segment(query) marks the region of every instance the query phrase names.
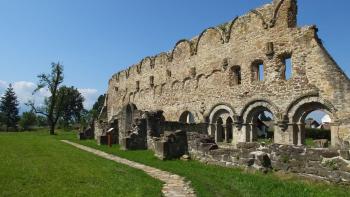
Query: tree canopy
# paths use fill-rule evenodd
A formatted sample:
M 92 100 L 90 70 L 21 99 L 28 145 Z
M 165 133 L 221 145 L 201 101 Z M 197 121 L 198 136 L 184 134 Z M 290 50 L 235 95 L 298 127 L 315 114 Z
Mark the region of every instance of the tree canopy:
M 6 130 L 7 132 L 10 127 L 17 129 L 17 124 L 19 120 L 19 111 L 18 107 L 19 103 L 17 99 L 17 97 L 13 89 L 11 83 L 9 86 L 2 97 L 1 96 L 0 107 L 0 111 L 2 114 L 3 123 L 6 125 Z

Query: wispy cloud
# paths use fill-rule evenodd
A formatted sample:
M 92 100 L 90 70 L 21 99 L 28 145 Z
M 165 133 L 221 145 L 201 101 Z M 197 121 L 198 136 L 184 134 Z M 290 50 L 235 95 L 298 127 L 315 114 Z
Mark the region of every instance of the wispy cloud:
M 84 103 L 84 107 L 87 109 L 91 109 L 93 105 L 96 101 L 99 95 L 98 90 L 89 88 L 79 88 L 78 90 L 82 95 L 85 99 Z
M 28 111 L 28 107 L 24 104 L 30 101 L 35 101 L 36 106 L 37 105 L 43 105 L 45 97 L 46 97 L 50 96 L 50 92 L 46 89 L 41 89 L 33 95 L 34 94 L 32 94 L 36 87 L 37 87 L 35 83 L 26 81 L 20 81 L 12 83 L 13 88 L 18 98 L 18 100 L 20 104 L 20 111 Z M 77 90 L 82 94 L 85 99 L 84 103 L 84 107 L 87 109 L 91 109 L 93 104 L 97 99 L 99 95 L 98 90 L 90 88 L 81 88 Z M 2 95 L 7 88 L 9 84 L 8 82 L 0 80 L 0 96 Z

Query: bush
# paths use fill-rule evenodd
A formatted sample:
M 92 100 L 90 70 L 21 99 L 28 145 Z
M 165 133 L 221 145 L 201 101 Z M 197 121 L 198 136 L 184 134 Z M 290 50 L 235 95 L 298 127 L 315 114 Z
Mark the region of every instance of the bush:
M 30 130 L 35 124 L 36 126 L 36 115 L 34 113 L 30 112 L 24 112 L 19 122 L 19 124 L 23 130 Z
M 330 130 L 318 129 L 310 128 L 306 128 L 306 138 L 319 139 L 326 139 L 331 140 L 331 138 L 330 134 L 331 134 Z

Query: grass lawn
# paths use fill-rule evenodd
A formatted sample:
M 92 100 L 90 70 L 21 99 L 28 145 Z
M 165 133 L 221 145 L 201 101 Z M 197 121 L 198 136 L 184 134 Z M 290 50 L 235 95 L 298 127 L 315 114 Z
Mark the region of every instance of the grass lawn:
M 0 133 L 0 196 L 160 196 L 161 183 L 153 179 L 141 172 L 97 157 L 91 154 L 86 153 L 59 141 L 61 139 L 66 139 L 138 162 L 181 175 L 190 180 L 198 196 L 298 196 L 315 196 L 319 197 L 342 196 L 349 196 L 349 188 L 338 186 L 299 180 L 295 177 L 278 177 L 274 174 L 246 173 L 239 169 L 229 168 L 203 164 L 196 161 L 183 161 L 179 160 L 161 161 L 154 157 L 152 151 L 121 151 L 117 145 L 110 148 L 106 146 L 97 146 L 94 140 L 78 141 L 74 133 L 66 132 L 61 132 L 55 137 L 42 132 L 31 133 Z
M 192 185 L 199 196 L 271 196 L 315 196 L 319 197 L 342 196 L 349 196 L 350 188 L 345 187 L 313 182 L 299 179 L 298 177 L 292 176 L 277 176 L 271 173 L 266 175 L 259 173 L 246 173 L 239 169 L 219 167 L 220 166 L 206 165 L 196 161 L 183 161 L 179 160 L 161 161 L 154 157 L 153 152 L 147 150 L 143 151 L 126 151 L 120 150 L 118 146 L 110 148 L 106 146 L 98 146 L 95 141 L 91 140 L 82 141 L 76 140 L 74 135 L 66 134 L 60 135 L 59 138 L 72 140 L 72 141 L 110 153 L 151 166 L 171 172 L 172 172 L 185 177 L 192 182 Z
M 11 196 L 105 196 L 160 196 L 162 186 L 161 182 L 152 178 L 141 171 L 103 159 L 86 152 L 77 149 L 58 140 L 58 136 L 50 136 L 46 133 L 40 132 L 26 132 L 22 133 L 0 133 L 0 197 Z

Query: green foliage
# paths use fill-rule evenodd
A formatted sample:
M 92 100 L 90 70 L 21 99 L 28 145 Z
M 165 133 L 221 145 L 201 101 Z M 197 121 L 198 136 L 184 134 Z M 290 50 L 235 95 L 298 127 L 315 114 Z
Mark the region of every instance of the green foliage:
M 83 105 L 84 99 L 80 92 L 75 88 L 73 87 L 74 86 L 70 87 L 63 86 L 59 88 L 57 95 L 58 101 L 56 105 L 55 110 L 57 114 L 62 114 L 61 116 L 62 120 L 63 128 L 69 128 L 70 125 L 75 123 L 78 122 L 79 124 L 81 117 L 81 113 L 82 113 L 84 109 Z
M 290 159 L 290 156 L 288 155 L 281 155 L 280 160 L 281 162 L 285 163 L 289 163 Z
M 316 146 L 314 142 L 314 139 L 310 138 L 306 138 L 305 140 L 305 144 L 306 146 L 311 148 Z
M 323 165 L 325 167 L 327 167 L 331 169 L 332 170 L 338 170 L 339 168 L 339 167 L 336 161 L 334 160 L 326 160 Z
M 48 126 L 47 122 L 48 122 L 46 117 L 44 116 L 38 115 L 36 116 L 37 122 L 37 126 L 41 127 L 45 127 Z
M 35 125 L 36 125 L 37 122 L 36 121 L 37 119 L 35 113 L 31 112 L 24 112 L 21 117 L 20 122 L 19 120 L 19 124 L 23 130 L 31 130 L 31 128 Z
M 319 139 L 326 139 L 331 140 L 331 135 L 330 137 L 331 133 L 330 130 L 319 129 L 313 128 L 308 128 L 304 129 L 306 130 L 306 138 Z
M 16 131 L 17 127 L 17 124 L 19 120 L 19 116 L 18 114 L 19 112 L 18 107 L 19 103 L 17 99 L 17 97 L 13 89 L 11 83 L 9 86 L 2 97 L 1 96 L 0 107 L 0 112 L 2 113 L 2 117 L 4 125 L 6 125 L 7 132 L 10 127 L 15 129 Z
M 101 95 L 97 98 L 99 99 L 95 102 L 91 111 L 93 119 L 97 119 L 99 114 L 101 111 L 103 107 L 105 99 L 105 95 Z

